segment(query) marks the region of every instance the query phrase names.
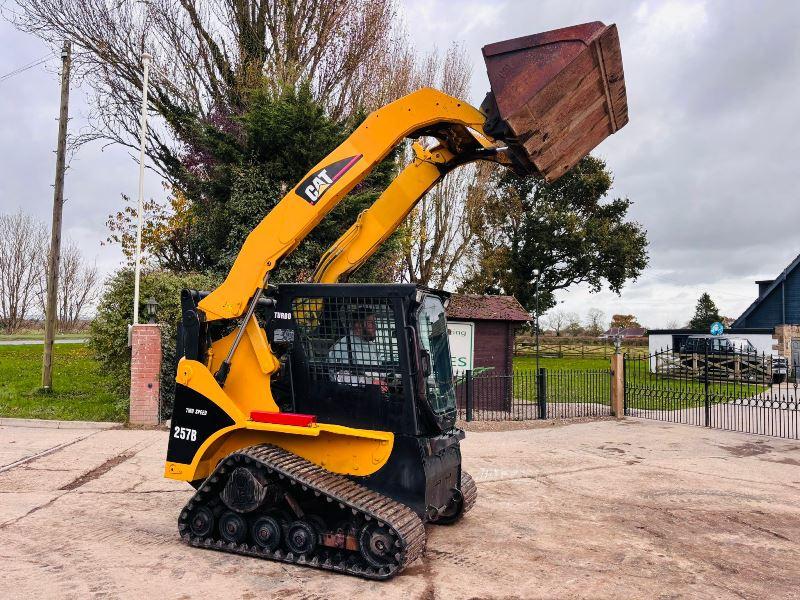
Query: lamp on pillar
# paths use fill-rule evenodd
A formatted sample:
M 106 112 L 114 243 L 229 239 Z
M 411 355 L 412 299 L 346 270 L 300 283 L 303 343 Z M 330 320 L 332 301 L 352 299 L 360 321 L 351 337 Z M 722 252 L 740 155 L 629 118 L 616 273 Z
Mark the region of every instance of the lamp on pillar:
M 149 320 L 148 322 L 151 324 L 155 324 L 156 320 L 156 316 L 159 304 L 152 296 L 146 300 L 145 305 L 145 310 Z

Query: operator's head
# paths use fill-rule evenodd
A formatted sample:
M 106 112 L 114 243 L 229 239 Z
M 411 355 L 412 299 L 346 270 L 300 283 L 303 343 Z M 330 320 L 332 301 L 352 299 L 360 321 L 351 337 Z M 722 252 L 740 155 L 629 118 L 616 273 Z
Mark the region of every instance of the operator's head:
M 367 308 L 359 308 L 354 311 L 352 315 L 352 333 L 366 341 L 371 341 L 375 340 L 377 333 L 377 329 L 375 312 L 371 309 Z

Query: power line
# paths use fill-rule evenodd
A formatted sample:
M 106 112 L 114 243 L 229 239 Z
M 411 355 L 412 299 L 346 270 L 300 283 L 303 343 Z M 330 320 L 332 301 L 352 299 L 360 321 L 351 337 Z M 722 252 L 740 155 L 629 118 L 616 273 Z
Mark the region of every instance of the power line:
M 8 79 L 24 72 L 35 67 L 40 65 L 46 62 L 56 53 L 51 52 L 43 57 L 35 60 L 12 71 L 1 76 L 0 77 L 0 83 Z

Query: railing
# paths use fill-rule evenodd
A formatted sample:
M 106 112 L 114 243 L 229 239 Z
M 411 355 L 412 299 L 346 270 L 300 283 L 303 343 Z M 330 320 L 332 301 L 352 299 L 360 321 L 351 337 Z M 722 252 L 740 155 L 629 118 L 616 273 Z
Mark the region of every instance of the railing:
M 625 415 L 792 439 L 800 439 L 800 387 L 798 381 L 800 374 L 796 368 L 788 369 L 785 362 L 767 354 L 741 353 L 736 352 L 691 354 L 674 353 L 669 349 L 644 357 L 626 356 L 624 366 L 625 396 Z
M 610 370 L 559 370 L 542 368 L 537 371 L 515 371 L 510 374 L 496 374 L 491 371 L 478 374 L 468 371 L 456 376 L 456 398 L 461 418 L 468 421 L 477 420 L 501 421 L 509 420 L 556 419 L 583 417 L 610 416 Z
M 539 357 L 544 358 L 582 358 L 586 359 L 595 358 L 609 359 L 614 353 L 614 346 L 612 342 L 590 344 L 578 341 L 567 339 L 556 341 L 548 340 L 539 342 Z M 535 341 L 525 339 L 516 341 L 514 348 L 515 356 L 536 356 L 536 350 Z M 649 353 L 647 346 L 639 343 L 626 342 L 623 347 L 624 351 L 634 356 L 645 356 Z

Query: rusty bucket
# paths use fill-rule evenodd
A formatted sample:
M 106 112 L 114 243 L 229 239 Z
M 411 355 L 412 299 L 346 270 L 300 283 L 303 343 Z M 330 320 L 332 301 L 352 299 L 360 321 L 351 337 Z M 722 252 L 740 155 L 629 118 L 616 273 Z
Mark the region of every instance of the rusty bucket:
M 481 108 L 487 115 L 486 134 L 507 141 L 512 160 L 518 171 L 529 174 L 540 174 L 548 181 L 553 181 L 570 169 L 603 140 L 628 123 L 628 111 L 620 45 L 616 26 L 593 22 L 486 45 L 483 49 L 491 90 Z

